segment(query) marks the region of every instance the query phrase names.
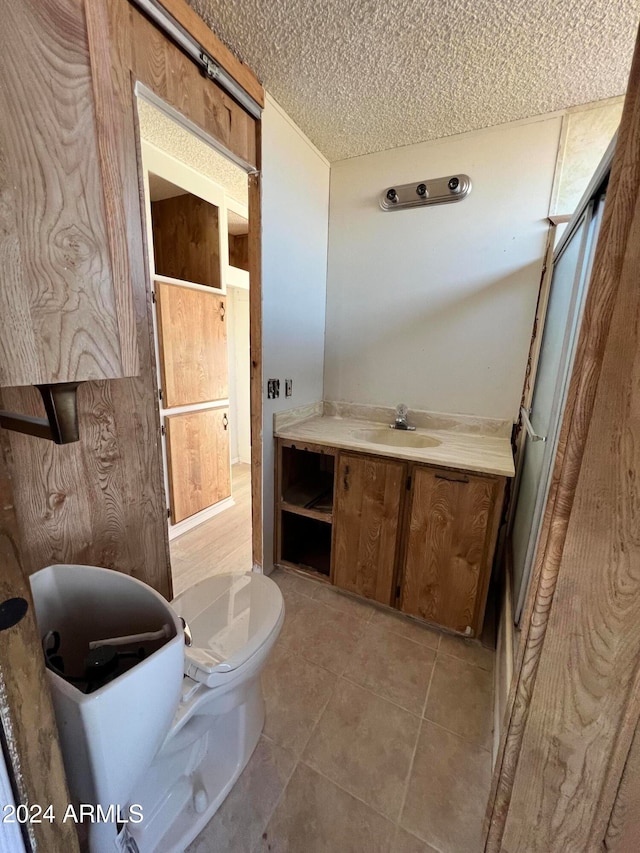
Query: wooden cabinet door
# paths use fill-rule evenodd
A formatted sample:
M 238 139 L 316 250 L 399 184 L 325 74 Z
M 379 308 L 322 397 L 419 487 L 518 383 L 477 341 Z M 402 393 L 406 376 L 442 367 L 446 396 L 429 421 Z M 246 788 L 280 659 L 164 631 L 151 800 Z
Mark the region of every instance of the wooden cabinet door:
M 129 256 L 128 229 L 138 230 L 138 223 L 127 213 L 123 188 L 125 183 L 126 117 L 118 103 L 108 44 L 108 22 L 104 17 L 105 4 L 70 0 L 22 0 L 3 4 L 0 32 L 0 234 L 0 314 L 3 323 L 0 338 L 0 387 L 136 376 L 139 370 L 136 322 L 130 269 L 139 270 L 139 259 Z
M 218 408 L 165 416 L 170 497 L 171 520 L 174 524 L 230 496 L 231 491 L 228 420 L 229 408 Z
M 334 510 L 333 580 L 336 586 L 388 605 L 392 603 L 401 503 L 406 480 L 406 464 L 391 460 L 372 459 L 362 455 L 340 453 Z
M 503 492 L 503 482 L 499 479 L 417 466 L 414 470 L 409 519 L 404 573 L 400 606 L 403 611 L 459 632 L 479 633 L 482 622 L 500 510 L 499 499 Z
M 226 399 L 228 395 L 228 366 L 226 310 L 226 297 L 183 286 L 157 282 L 156 289 L 158 328 L 164 409 Z

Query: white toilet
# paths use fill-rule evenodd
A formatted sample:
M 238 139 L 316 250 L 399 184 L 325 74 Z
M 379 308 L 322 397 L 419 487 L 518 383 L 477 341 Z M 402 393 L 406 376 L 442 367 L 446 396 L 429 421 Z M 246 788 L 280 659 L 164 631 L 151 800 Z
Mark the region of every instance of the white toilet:
M 53 629 L 80 637 L 82 645 L 93 639 L 157 630 L 165 625 L 169 636 L 164 644 L 135 667 L 87 696 L 53 671 L 48 671 L 71 793 L 77 801 L 142 808 L 143 821 L 125 826 L 122 849 L 133 839 L 140 853 L 182 853 L 212 817 L 246 765 L 256 745 L 264 723 L 264 706 L 259 677 L 284 621 L 284 603 L 278 586 L 267 577 L 256 573 L 215 576 L 198 583 L 168 604 L 157 592 L 133 578 L 104 569 L 82 566 L 51 566 L 31 576 L 37 622 L 42 635 Z M 90 826 L 90 853 L 113 852 L 117 831 L 114 823 Z

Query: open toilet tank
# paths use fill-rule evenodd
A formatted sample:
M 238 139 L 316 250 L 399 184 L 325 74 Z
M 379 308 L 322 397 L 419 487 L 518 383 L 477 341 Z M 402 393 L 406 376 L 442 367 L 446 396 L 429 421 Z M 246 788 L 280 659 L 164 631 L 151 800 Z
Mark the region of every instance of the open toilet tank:
M 58 565 L 45 568 L 30 577 L 40 637 L 57 631 L 65 675 L 81 671 L 90 642 L 163 630 L 166 636 L 153 642 L 147 656 L 109 682 L 87 694 L 49 667 L 48 674 L 70 791 L 75 804 L 99 804 L 105 812 L 114 805 L 126 816 L 128 806 L 137 805 L 143 821 L 128 824 L 121 833 L 139 853 L 181 853 L 211 818 L 245 766 L 256 745 L 264 723 L 264 706 L 259 676 L 285 619 L 282 597 L 276 584 L 260 574 L 217 575 L 197 584 L 170 604 L 148 585 L 115 571 L 88 566 Z M 112 853 L 119 828 L 112 822 L 89 824 L 89 853 Z M 185 635 L 183 620 L 191 625 L 191 647 L 185 650 Z

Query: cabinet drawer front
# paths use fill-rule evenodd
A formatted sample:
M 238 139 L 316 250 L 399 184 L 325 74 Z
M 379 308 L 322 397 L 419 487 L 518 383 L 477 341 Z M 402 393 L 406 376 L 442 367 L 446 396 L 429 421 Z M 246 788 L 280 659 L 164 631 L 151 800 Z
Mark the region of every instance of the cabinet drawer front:
M 228 407 L 169 416 L 165 418 L 170 491 L 171 520 L 176 523 L 230 496 L 231 492 L 228 419 L 229 413 Z
M 228 395 L 228 366 L 225 297 L 177 285 L 158 283 L 156 287 L 158 311 L 158 322 L 163 390 L 163 406 L 169 408 L 226 399 Z
M 401 608 L 406 612 L 459 632 L 477 631 L 487 587 L 494 512 L 500 483 L 495 479 L 418 467 L 414 473 Z
M 406 467 L 404 463 L 371 459 L 361 455 L 341 454 L 338 467 L 334 515 L 335 536 L 334 545 L 334 582 L 337 586 L 389 605 L 392 599 L 401 502 L 406 476 Z

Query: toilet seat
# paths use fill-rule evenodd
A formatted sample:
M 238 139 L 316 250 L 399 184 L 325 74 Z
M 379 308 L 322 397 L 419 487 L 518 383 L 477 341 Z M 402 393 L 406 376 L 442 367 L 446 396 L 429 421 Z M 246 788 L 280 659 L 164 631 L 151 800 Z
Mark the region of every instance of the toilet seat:
M 188 625 L 193 643 L 185 648 L 185 675 L 210 687 L 218 686 L 233 677 L 234 671 L 245 665 L 267 644 L 274 633 L 280 630 L 283 616 L 283 600 L 279 588 L 265 576 L 254 572 L 248 572 L 242 575 L 218 575 L 201 581 L 176 597 L 171 603 L 173 609 Z

